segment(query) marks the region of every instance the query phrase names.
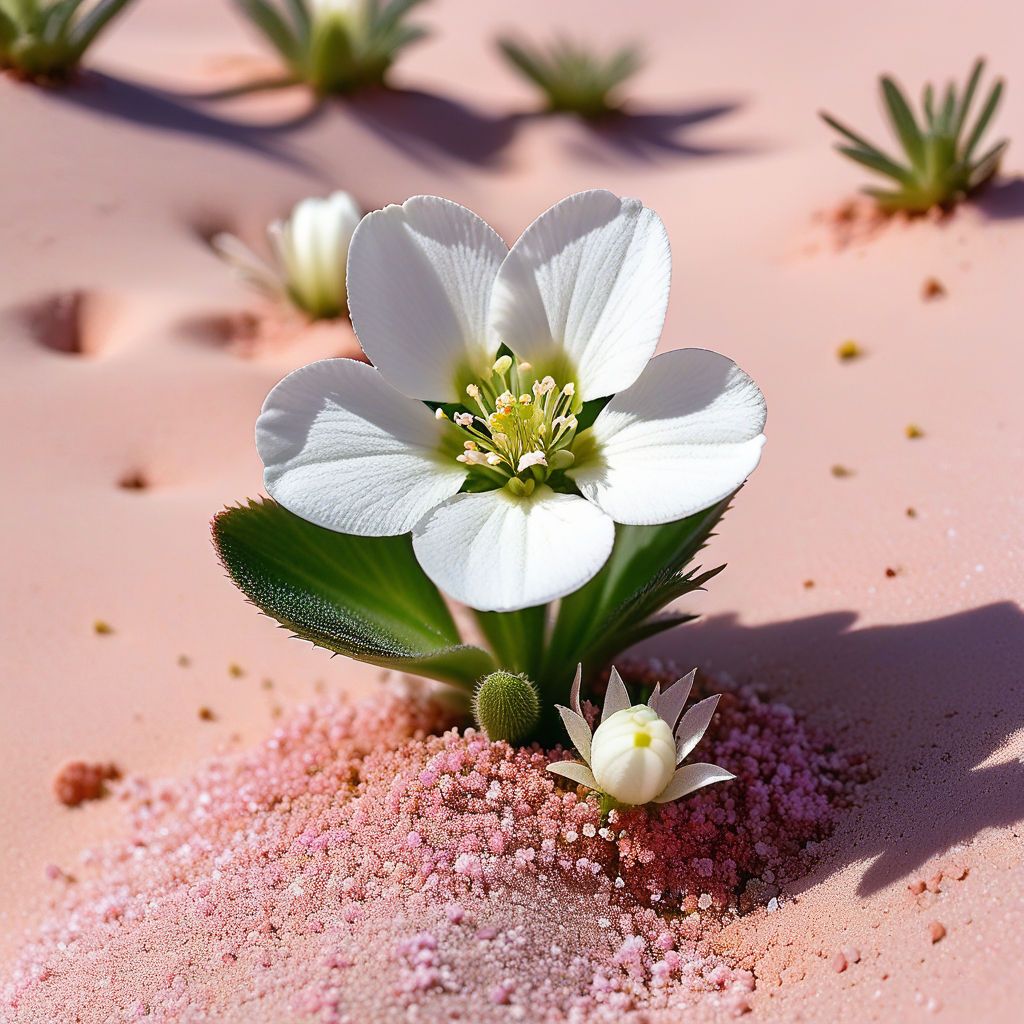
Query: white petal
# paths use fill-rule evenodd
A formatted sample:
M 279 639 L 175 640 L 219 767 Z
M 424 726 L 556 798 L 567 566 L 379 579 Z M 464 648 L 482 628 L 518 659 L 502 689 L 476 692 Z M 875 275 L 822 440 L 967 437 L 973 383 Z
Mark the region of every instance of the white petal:
M 676 763 L 679 764 L 694 748 L 700 741 L 708 727 L 720 700 L 720 695 L 714 695 L 699 702 L 689 709 L 683 717 L 675 731 L 676 741 Z
M 257 255 L 237 237 L 227 232 L 222 232 L 214 236 L 210 243 L 215 252 L 228 263 L 239 277 L 269 297 L 276 299 L 282 298 L 285 293 L 280 276 L 270 265 Z
M 678 769 L 664 791 L 654 799 L 654 803 L 666 803 L 676 800 L 712 783 L 728 781 L 736 777 L 733 774 L 718 766 L 705 763 L 697 763 L 684 766 Z
M 612 666 L 606 691 L 601 718 L 602 723 L 608 720 L 613 714 L 631 707 L 631 701 L 627 689 L 616 668 Z
M 634 385 L 613 398 L 598 416 L 591 430 L 597 452 L 570 471 L 584 496 L 601 506 L 616 522 L 632 525 L 651 525 L 675 521 L 710 507 L 736 490 L 758 464 L 765 439 L 763 432 L 766 415 L 764 398 L 752 379 L 726 357 L 699 348 L 668 352 L 653 359 Z
M 664 324 L 670 284 L 671 258 L 667 233 L 659 217 L 635 199 L 622 199 L 602 189 L 575 194 L 552 207 L 530 225 L 509 253 L 498 276 L 491 305 L 490 324 L 495 334 L 521 359 L 531 362 L 541 374 L 550 373 L 561 383 L 574 379 L 584 400 L 610 395 L 632 384 L 653 354 Z
M 576 590 L 594 576 L 608 558 L 614 539 L 614 523 L 597 508 L 577 496 L 557 493 L 542 484 L 528 498 L 515 497 L 506 488 L 480 493 L 460 494 L 436 510 L 416 527 L 413 538 L 416 555 L 427 575 L 448 594 L 475 609 L 487 611 L 510 611 L 546 603 Z
M 265 484 L 270 495 L 283 506 L 308 521 L 335 531 L 366 536 L 390 536 L 409 532 L 423 516 L 459 490 L 467 471 L 442 449 L 445 431 L 452 427 L 436 419 L 427 407 L 393 390 L 373 367 L 347 359 L 327 359 L 307 365 L 284 378 L 268 395 L 256 427 L 257 448 L 265 466 Z
M 508 250 L 504 242 L 482 219 L 457 204 L 436 197 L 420 196 L 366 215 L 353 235 L 348 263 L 348 293 L 353 325 L 366 354 L 392 385 L 411 397 L 436 401 L 464 400 L 464 385 L 489 372 L 498 346 L 486 333 L 487 312 L 494 278 Z
M 591 770 L 587 765 L 571 761 L 554 762 L 546 767 L 548 771 L 561 776 L 586 787 L 595 790 L 599 788 Z
M 568 734 L 573 744 L 584 760 L 589 764 L 591 755 L 591 745 L 592 735 L 589 725 L 582 716 L 571 709 L 556 705 L 558 711 Z
M 580 663 L 577 668 L 571 688 L 570 693 L 570 707 L 578 716 L 583 717 L 580 699 L 580 693 L 582 673 L 582 664 Z
M 678 680 L 662 694 L 657 709 L 660 715 L 667 723 L 671 730 L 675 731 L 684 707 L 693 685 L 696 669 L 693 669 L 688 675 Z

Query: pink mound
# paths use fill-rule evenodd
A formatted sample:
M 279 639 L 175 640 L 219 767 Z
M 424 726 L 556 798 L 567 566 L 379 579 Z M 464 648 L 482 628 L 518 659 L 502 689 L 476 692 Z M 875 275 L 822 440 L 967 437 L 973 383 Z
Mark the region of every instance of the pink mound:
M 326 705 L 302 710 L 252 754 L 211 762 L 188 781 L 156 784 L 135 780 L 122 786 L 131 828 L 125 840 L 84 856 L 78 882 L 56 867 L 49 874 L 67 888 L 49 925 L 27 950 L 16 973 L 0 991 L 13 1021 L 130 1021 L 323 1022 L 423 1020 L 640 1021 L 646 1012 L 704 1001 L 724 1012 L 743 1012 L 754 981 L 715 945 L 724 919 L 777 893 L 776 885 L 799 870 L 863 781 L 864 766 L 835 752 L 788 709 L 744 688 L 729 691 L 698 754 L 732 770 L 739 778 L 663 808 L 614 813 L 603 824 L 595 798 L 563 788 L 545 769 L 551 758 L 538 749 L 516 750 L 469 730 L 429 735 L 451 724 L 450 715 L 419 693 L 398 692 L 355 706 Z

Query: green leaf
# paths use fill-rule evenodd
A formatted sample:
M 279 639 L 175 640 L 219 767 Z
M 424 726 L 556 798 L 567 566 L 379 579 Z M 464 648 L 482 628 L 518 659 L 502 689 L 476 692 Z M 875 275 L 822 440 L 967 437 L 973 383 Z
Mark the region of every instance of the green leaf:
M 881 80 L 883 95 L 894 127 L 904 149 L 914 166 L 922 166 L 924 161 L 924 146 L 922 134 L 914 116 L 900 88 L 891 78 L 884 76 Z
M 959 105 L 953 127 L 953 136 L 959 138 L 964 126 L 975 93 L 985 66 L 984 60 L 978 59 L 975 63 Z
M 254 605 L 300 637 L 316 645 L 369 663 L 411 672 L 471 689 L 476 680 L 496 667 L 490 655 L 478 647 L 464 645 L 444 600 L 416 562 L 410 536 L 366 538 L 332 532 L 304 521 L 271 500 L 260 499 L 222 512 L 213 520 L 213 540 L 228 575 Z
M 19 33 L 18 27 L 5 11 L 0 7 L 0 50 L 8 45 L 16 39 Z
M 732 499 L 732 495 L 707 510 L 676 522 L 655 526 L 617 526 L 614 549 L 602 570 L 584 587 L 563 599 L 553 628 L 543 673 L 544 686 L 559 685 L 570 678 L 577 663 L 583 661 L 588 672 L 600 669 L 600 658 L 612 656 L 631 642 L 630 635 L 653 612 L 686 591 L 697 589 L 719 569 L 699 577 L 682 572 L 704 545 Z
M 881 149 L 830 115 L 824 112 L 818 112 L 824 122 L 851 141 L 855 146 L 868 152 L 874 153 L 881 157 L 886 157 Z
M 78 22 L 73 31 L 73 45 L 75 53 L 79 57 L 84 53 L 107 24 L 134 0 L 105 0 L 94 7 Z
M 876 151 L 865 150 L 855 146 L 837 146 L 838 151 L 859 163 L 869 168 L 894 179 L 903 184 L 909 184 L 913 179 L 912 173 Z
M 294 67 L 300 65 L 302 58 L 302 48 L 296 34 L 277 10 L 265 0 L 235 0 L 236 5 L 240 7 L 247 17 L 259 28 L 288 64 Z
M 978 119 L 965 146 L 962 157 L 964 162 L 970 163 L 974 151 L 985 131 L 999 103 L 1003 88 L 1003 80 L 997 80 L 993 87 Z
M 514 672 L 524 673 L 535 683 L 541 670 L 547 621 L 547 605 L 540 605 L 513 612 L 483 612 L 474 610 L 475 617 L 501 668 Z

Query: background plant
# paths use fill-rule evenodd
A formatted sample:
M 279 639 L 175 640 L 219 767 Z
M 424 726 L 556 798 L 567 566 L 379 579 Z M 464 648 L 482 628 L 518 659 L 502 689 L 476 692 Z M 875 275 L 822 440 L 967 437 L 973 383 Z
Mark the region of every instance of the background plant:
M 84 0 L 0 0 L 0 66 L 32 80 L 57 82 L 66 79 L 79 64 L 85 52 L 103 30 L 132 0 L 99 0 L 95 4 Z
M 903 161 L 897 160 L 825 112 L 819 115 L 848 141 L 835 147 L 844 155 L 895 182 L 895 188 L 868 187 L 863 190 L 873 197 L 884 210 L 923 213 L 935 207 L 949 208 L 980 188 L 997 172 L 1000 160 L 1009 143 L 1004 138 L 977 156 L 981 140 L 998 106 L 1004 83 L 997 79 L 991 88 L 976 119 L 970 121 L 971 108 L 984 68 L 984 61 L 979 59 L 973 67 L 965 87 L 961 92 L 951 81 L 947 86 L 940 104 L 936 102 L 936 91 L 929 82 L 924 88 L 920 118 L 916 117 L 904 93 L 892 78 L 883 75 L 880 80 L 885 113 L 903 152 Z
M 639 71 L 643 63 L 640 51 L 634 46 L 623 47 L 607 55 L 599 55 L 568 39 L 557 39 L 545 47 L 507 37 L 498 40 L 499 48 L 511 65 L 540 89 L 546 100 L 547 109 L 552 112 L 570 112 L 585 118 L 598 118 L 620 109 L 621 103 L 616 94 L 622 85 Z
M 427 35 L 424 28 L 406 23 L 409 13 L 426 0 L 283 0 L 235 0 L 237 5 L 280 54 L 289 72 L 286 77 L 267 84 L 282 85 L 305 82 L 319 95 L 347 94 L 366 87 L 384 84 L 387 74 L 400 51 Z

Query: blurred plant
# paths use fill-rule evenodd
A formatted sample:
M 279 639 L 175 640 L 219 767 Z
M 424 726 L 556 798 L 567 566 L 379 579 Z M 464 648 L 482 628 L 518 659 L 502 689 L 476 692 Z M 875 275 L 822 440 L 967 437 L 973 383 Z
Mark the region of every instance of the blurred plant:
M 284 0 L 285 12 L 275 0 L 234 0 L 280 54 L 290 73 L 288 77 L 271 84 L 307 83 L 319 95 L 347 94 L 369 86 L 382 85 L 399 51 L 427 35 L 425 28 L 404 23 L 410 11 L 426 0 Z
M 979 156 L 975 155 L 983 135 L 998 105 L 1003 89 L 1003 80 L 996 79 L 974 123 L 969 123 L 970 110 L 984 67 L 984 61 L 979 59 L 974 65 L 965 88 L 960 93 L 952 82 L 947 85 L 941 105 L 936 107 L 934 87 L 928 83 L 924 89 L 921 124 L 916 118 L 903 92 L 893 79 L 884 75 L 880 81 L 885 110 L 906 159 L 899 162 L 828 114 L 821 112 L 823 120 L 847 139 L 849 143 L 837 145 L 838 152 L 896 182 L 897 188 L 864 188 L 884 210 L 923 213 L 933 208 L 950 208 L 981 187 L 996 173 L 1008 140 L 998 142 Z
M 132 0 L 99 0 L 93 3 L 88 0 L 0 0 L 0 67 L 31 80 L 46 82 L 58 82 L 64 80 L 75 70 L 84 54 L 100 33 Z M 81 12 L 84 3 L 87 10 Z
M 557 707 L 564 725 L 583 762 L 561 761 L 548 765 L 548 771 L 602 794 L 605 810 L 621 805 L 632 806 L 675 801 L 707 785 L 733 779 L 735 775 L 718 766 L 706 763 L 681 765 L 699 742 L 710 724 L 720 696 L 707 697 L 682 714 L 691 690 L 696 670 L 663 690 L 657 684 L 647 704 L 632 705 L 625 685 L 613 666 L 606 691 L 600 722 L 593 733 L 580 705 L 581 674 L 578 670 L 570 691 L 570 707 Z
M 522 74 L 536 85 L 546 97 L 548 110 L 552 112 L 569 112 L 588 119 L 598 118 L 620 109 L 621 103 L 614 95 L 620 86 L 639 71 L 643 63 L 640 51 L 634 46 L 623 47 L 606 56 L 596 55 L 572 40 L 558 39 L 545 47 L 506 37 L 499 40 L 498 45 L 507 60 Z
M 276 265 L 270 266 L 234 235 L 221 232 L 210 241 L 214 249 L 242 279 L 275 301 L 287 301 L 314 319 L 333 319 L 347 313 L 346 265 L 351 238 L 363 214 L 348 193 L 339 190 L 327 198 L 307 198 L 298 203 L 286 220 L 275 220 L 267 230 Z

